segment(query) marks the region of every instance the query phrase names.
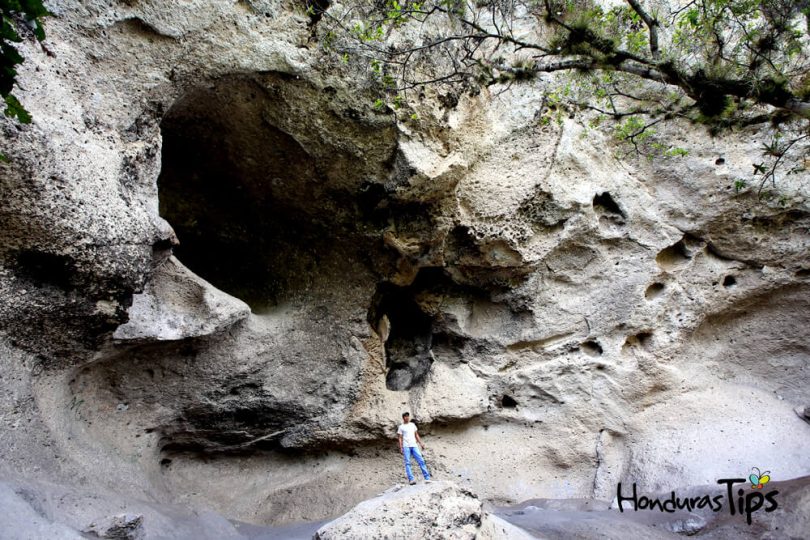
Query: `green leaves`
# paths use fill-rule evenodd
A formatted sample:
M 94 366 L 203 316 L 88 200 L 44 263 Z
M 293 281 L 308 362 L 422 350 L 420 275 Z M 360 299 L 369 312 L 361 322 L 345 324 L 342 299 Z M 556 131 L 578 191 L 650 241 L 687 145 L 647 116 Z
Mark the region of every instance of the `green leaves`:
M 698 2 L 663 2 L 659 0 L 622 0 L 607 3 L 597 0 L 473 0 L 375 0 L 360 8 L 347 9 L 342 30 L 353 40 L 347 49 L 358 62 L 368 61 L 367 74 L 386 107 L 403 117 L 406 113 L 394 97 L 424 86 L 505 86 L 536 79 L 542 73 L 559 73 L 549 78 L 539 122 L 544 125 L 580 114 L 597 115 L 592 126 L 609 118 L 615 121 L 613 134 L 631 153 L 668 160 L 688 155 L 688 151 L 664 139 L 662 125 L 679 120 L 705 125 L 713 136 L 732 129 L 784 130 L 786 140 L 763 143 L 759 178 L 774 179 L 776 166 L 792 171 L 796 161 L 809 164 L 810 131 L 810 53 L 807 40 L 810 29 L 810 8 L 807 0 L 702 0 Z M 567 80 L 573 81 L 573 91 L 561 89 Z
M 12 118 L 16 117 L 20 123 L 27 124 L 31 123 L 32 119 L 30 115 L 21 104 L 15 96 L 10 94 L 5 96 L 4 100 L 6 104 L 5 115 Z
M 384 37 L 384 29 L 382 25 L 376 25 L 359 22 L 352 27 L 352 34 L 360 41 L 366 43 L 376 41 L 383 41 Z
M 31 29 L 36 39 L 40 41 L 45 40 L 45 32 L 40 18 L 49 15 L 41 0 L 0 0 L 0 93 L 6 105 L 4 112 L 6 116 L 17 119 L 20 123 L 27 124 L 31 122 L 31 116 L 12 93 L 16 80 L 17 73 L 15 66 L 23 63 L 24 59 L 12 44 L 23 41 L 16 28 L 17 20 L 23 19 Z
M 674 147 L 664 151 L 664 155 L 668 157 L 685 157 L 690 153 L 686 149 L 679 147 Z
M 629 116 L 616 128 L 615 135 L 621 140 L 626 140 L 634 138 L 641 138 L 636 142 L 641 142 L 650 136 L 653 132 L 645 130 L 646 124 L 639 116 Z
M 683 19 L 684 23 L 689 24 L 693 28 L 698 28 L 700 19 L 700 13 L 697 8 L 691 8 L 684 13 Z
M 768 156 L 776 157 L 778 158 L 784 155 L 785 149 L 785 145 L 781 143 L 782 135 L 778 131 L 772 138 L 770 142 L 763 143 L 762 148 L 762 154 Z

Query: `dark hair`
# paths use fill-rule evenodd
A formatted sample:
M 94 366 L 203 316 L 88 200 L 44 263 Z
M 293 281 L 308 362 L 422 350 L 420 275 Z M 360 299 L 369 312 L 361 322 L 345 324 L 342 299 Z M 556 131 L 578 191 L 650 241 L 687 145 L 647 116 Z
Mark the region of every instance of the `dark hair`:
M 407 412 L 402 413 L 402 417 L 404 418 L 406 416 L 410 416 L 409 412 L 405 411 Z

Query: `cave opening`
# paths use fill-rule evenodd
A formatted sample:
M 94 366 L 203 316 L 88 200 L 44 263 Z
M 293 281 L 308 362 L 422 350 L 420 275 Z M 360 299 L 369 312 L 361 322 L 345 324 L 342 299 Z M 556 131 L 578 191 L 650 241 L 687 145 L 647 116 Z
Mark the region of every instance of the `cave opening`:
M 385 357 L 387 370 L 386 379 L 386 387 L 391 390 L 406 390 L 420 384 L 429 371 L 432 361 L 431 353 L 433 321 L 431 316 L 425 313 L 415 298 L 415 290 L 414 286 L 402 287 L 385 281 L 379 285 L 376 293 L 370 318 L 373 325 L 377 327 L 384 342 Z
M 262 110 L 267 99 L 263 89 L 246 81 L 236 80 L 224 87 L 202 88 L 191 91 L 171 108 L 161 123 L 163 140 L 162 167 L 158 182 L 161 215 L 172 225 L 180 242 L 173 252 L 191 270 L 220 289 L 248 303 L 254 311 L 260 311 L 278 302 L 280 293 L 291 288 L 292 275 L 276 270 L 291 263 L 282 259 L 300 251 L 293 244 L 313 234 L 312 228 L 307 226 L 294 202 L 300 197 L 305 197 L 320 177 L 311 157 L 293 137 L 265 120 Z
M 185 266 L 217 288 L 248 303 L 255 313 L 262 313 L 282 303 L 307 294 L 332 259 L 371 248 L 363 242 L 370 237 L 359 195 L 372 192 L 376 201 L 386 196 L 381 187 L 391 170 L 391 162 L 396 143 L 396 132 L 389 118 L 353 109 L 334 88 L 318 88 L 293 76 L 277 73 L 246 76 L 232 75 L 194 87 L 174 103 L 160 123 L 163 140 L 161 171 L 158 180 L 160 214 L 173 228 L 180 243 L 172 251 Z
M 387 281 L 379 282 L 367 314 L 367 321 L 382 339 L 386 371 L 386 387 L 390 390 L 407 390 L 421 385 L 430 371 L 437 354 L 445 361 L 463 361 L 459 353 L 465 346 L 469 338 L 460 330 L 456 316 L 445 312 L 443 307 L 446 303 L 462 306 L 469 310 L 475 302 L 491 302 L 491 296 L 486 289 L 458 283 L 445 267 L 422 267 L 409 285 L 400 285 Z

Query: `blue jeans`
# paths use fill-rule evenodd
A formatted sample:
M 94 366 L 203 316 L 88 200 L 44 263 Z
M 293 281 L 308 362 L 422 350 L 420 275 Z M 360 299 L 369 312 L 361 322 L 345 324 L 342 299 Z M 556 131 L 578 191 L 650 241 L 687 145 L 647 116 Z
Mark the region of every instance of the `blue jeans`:
M 403 446 L 403 455 L 406 474 L 409 482 L 414 481 L 414 477 L 411 468 L 411 455 L 415 458 L 426 481 L 431 479 L 430 475 L 426 467 L 425 462 L 418 448 L 416 447 L 411 447 Z

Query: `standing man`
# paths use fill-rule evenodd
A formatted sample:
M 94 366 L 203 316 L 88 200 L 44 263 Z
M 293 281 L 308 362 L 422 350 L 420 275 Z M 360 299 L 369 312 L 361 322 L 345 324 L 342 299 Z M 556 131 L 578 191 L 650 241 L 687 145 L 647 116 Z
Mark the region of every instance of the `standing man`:
M 411 468 L 411 455 L 415 458 L 427 483 L 430 481 L 431 477 L 426 467 L 425 462 L 417 445 L 421 446 L 423 451 L 424 446 L 418 434 L 416 425 L 410 422 L 410 416 L 408 411 L 402 414 L 403 423 L 399 426 L 398 431 L 399 444 L 400 452 L 403 454 L 406 474 L 409 481 L 410 485 L 416 484 Z

